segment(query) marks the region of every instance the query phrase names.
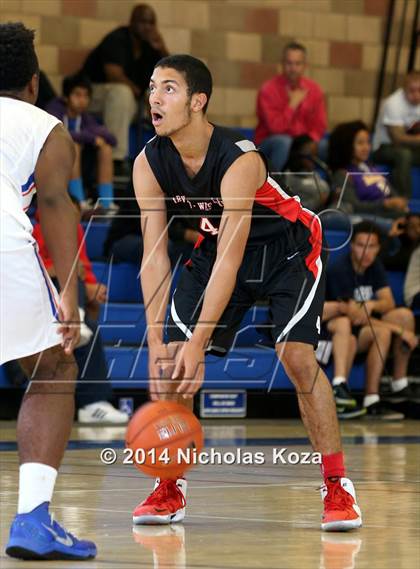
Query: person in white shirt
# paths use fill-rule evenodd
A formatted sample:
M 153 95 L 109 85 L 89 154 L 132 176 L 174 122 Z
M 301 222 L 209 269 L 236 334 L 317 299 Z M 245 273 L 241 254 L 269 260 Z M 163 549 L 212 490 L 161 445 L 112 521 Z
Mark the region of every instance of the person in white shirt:
M 48 513 L 59 466 L 70 434 L 74 410 L 74 389 L 78 369 L 72 352 L 80 338 L 80 325 L 77 298 L 77 275 L 74 269 L 77 256 L 77 219 L 67 191 L 75 156 L 74 144 L 60 121 L 34 105 L 38 94 L 39 68 L 34 46 L 34 32 L 24 27 L 22 23 L 1 23 L 0 29 L 0 365 L 17 358 L 30 381 L 23 398 L 17 424 L 17 437 L 20 466 L 19 479 L 18 511 L 11 526 L 6 552 L 9 556 L 26 559 L 89 559 L 96 556 L 96 546 L 92 542 L 78 539 L 63 529 Z M 36 191 L 41 225 L 54 262 L 62 293 L 58 295 L 39 256 L 37 246 L 32 234 L 32 224 L 26 212 Z
M 412 190 L 411 185 L 411 175 L 410 170 L 412 166 L 420 166 L 420 71 L 411 71 L 405 78 L 403 87 L 397 90 L 385 100 L 376 124 L 373 140 L 373 158 L 376 163 L 391 165 L 393 183 L 399 194 L 407 198 L 411 197 Z

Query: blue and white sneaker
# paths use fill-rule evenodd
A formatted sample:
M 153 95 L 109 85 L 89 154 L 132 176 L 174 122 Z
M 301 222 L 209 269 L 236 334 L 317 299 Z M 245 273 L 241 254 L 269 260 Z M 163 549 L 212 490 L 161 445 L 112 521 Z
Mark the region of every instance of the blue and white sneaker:
M 12 557 L 28 560 L 87 560 L 95 557 L 97 553 L 96 545 L 92 542 L 78 539 L 71 534 L 66 532 L 53 518 L 48 511 L 49 503 L 44 502 L 29 513 L 17 514 L 11 526 L 9 542 L 6 547 L 6 554 Z

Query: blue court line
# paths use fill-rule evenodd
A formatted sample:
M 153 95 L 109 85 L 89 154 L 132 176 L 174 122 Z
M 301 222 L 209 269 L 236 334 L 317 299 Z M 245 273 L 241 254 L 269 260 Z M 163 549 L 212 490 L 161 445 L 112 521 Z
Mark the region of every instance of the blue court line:
M 242 447 L 265 446 L 306 446 L 310 444 L 306 437 L 297 437 L 295 438 L 279 438 L 217 439 L 209 438 L 205 439 L 205 447 Z M 416 444 L 420 443 L 420 436 L 416 435 L 394 436 L 378 436 L 369 434 L 365 436 L 347 436 L 341 438 L 344 444 L 365 445 L 410 444 Z M 76 441 L 69 441 L 67 448 L 68 450 L 112 448 L 117 449 L 126 447 L 124 441 L 120 440 L 88 440 Z M 13 451 L 17 450 L 17 443 L 13 441 L 0 441 L 0 451 Z

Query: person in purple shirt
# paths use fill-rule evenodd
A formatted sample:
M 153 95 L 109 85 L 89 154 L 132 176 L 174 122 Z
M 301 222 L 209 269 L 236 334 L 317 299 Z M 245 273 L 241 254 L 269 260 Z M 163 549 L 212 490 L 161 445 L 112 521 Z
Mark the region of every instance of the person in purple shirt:
M 408 210 L 408 202 L 406 198 L 398 195 L 395 189 L 389 182 L 388 177 L 383 175 L 383 169 L 373 165 L 369 160 L 371 149 L 370 135 L 367 127 L 361 120 L 338 124 L 331 134 L 329 141 L 329 154 L 328 161 L 333 174 L 332 182 L 333 190 L 342 195 L 340 200 L 350 214 L 360 214 L 364 217 L 371 215 L 391 219 L 396 219 L 404 215 Z
M 112 211 L 118 208 L 113 201 L 113 172 L 112 147 L 116 145 L 116 138 L 106 127 L 98 123 L 94 116 L 86 112 L 90 102 L 92 87 L 88 77 L 79 74 L 64 78 L 62 88 L 63 96 L 52 100 L 46 108 L 48 112 L 61 120 L 72 136 L 76 149 L 76 158 L 68 191 L 78 200 L 82 209 L 87 209 L 88 205 L 82 179 L 82 150 L 86 145 L 96 148 L 97 164 L 97 191 L 101 206 Z

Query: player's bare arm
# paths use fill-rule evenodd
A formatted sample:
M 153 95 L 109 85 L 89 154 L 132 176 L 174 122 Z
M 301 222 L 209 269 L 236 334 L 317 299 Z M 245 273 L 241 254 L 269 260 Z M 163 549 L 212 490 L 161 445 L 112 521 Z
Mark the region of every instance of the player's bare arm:
M 150 391 L 152 399 L 157 399 L 158 379 L 160 375 L 160 369 L 159 362 L 164 358 L 166 353 L 163 343 L 163 328 L 169 296 L 171 277 L 171 270 L 168 249 L 167 215 L 164 195 L 150 167 L 144 152 L 137 157 L 134 165 L 133 174 L 134 187 L 141 214 L 141 225 L 143 240 L 143 255 L 140 275 L 147 322 L 147 333 L 149 352 L 149 367 Z
M 221 220 L 217 248 L 217 254 L 210 279 L 206 289 L 202 309 L 192 337 L 185 346 L 182 353 L 178 359 L 174 373 L 174 377 L 178 377 L 182 372 L 185 378 L 179 386 L 178 392 L 191 397 L 199 388 L 203 381 L 204 375 L 204 351 L 212 335 L 214 329 L 231 297 L 236 281 L 238 271 L 241 265 L 250 229 L 252 209 L 257 189 L 263 185 L 267 175 L 265 164 L 260 156 L 253 151 L 244 155 L 234 162 L 224 176 L 221 186 L 221 195 L 224 205 L 223 214 Z
M 77 219 L 75 210 L 68 194 L 67 188 L 71 175 L 75 154 L 74 145 L 70 136 L 62 125 L 57 125 L 48 136 L 38 159 L 35 174 L 41 225 L 46 244 L 53 260 L 56 274 L 61 287 L 60 320 L 64 323 L 73 323 L 60 329 L 63 336 L 63 343 L 66 353 L 70 353 L 78 343 L 79 335 L 79 328 L 76 324 L 79 319 L 77 297 Z

